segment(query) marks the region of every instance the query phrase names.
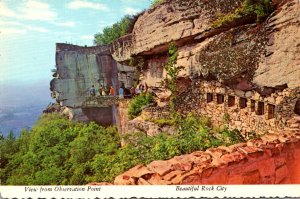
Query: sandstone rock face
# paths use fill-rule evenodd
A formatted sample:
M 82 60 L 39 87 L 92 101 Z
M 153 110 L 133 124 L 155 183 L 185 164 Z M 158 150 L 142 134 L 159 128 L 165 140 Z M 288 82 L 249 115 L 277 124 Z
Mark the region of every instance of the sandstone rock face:
M 125 43 L 123 38 L 120 40 L 123 45 L 121 46 L 126 46 L 124 50 L 120 51 L 117 50 L 120 46 L 118 42 L 115 43 L 115 52 L 113 55 L 117 61 L 122 61 L 128 59 L 130 55 L 128 52 L 132 54 L 150 54 L 155 52 L 159 53 L 166 50 L 169 42 L 197 36 L 197 34 L 205 32 L 211 29 L 211 24 L 221 13 L 225 14 L 233 11 L 240 6 L 242 0 L 213 0 L 209 1 L 203 0 L 199 1 L 189 0 L 185 1 L 177 0 L 168 0 L 152 9 L 147 10 L 136 22 L 134 28 L 131 38 L 127 38 Z M 133 43 L 129 45 L 125 45 L 130 42 Z
M 166 74 L 163 68 L 166 59 L 167 47 L 171 41 L 175 41 L 178 47 L 178 56 L 177 65 L 186 68 L 180 73 L 180 77 L 187 77 L 192 78 L 201 76 L 210 79 L 212 78 L 228 84 L 236 84 L 240 83 L 240 87 L 244 89 L 251 89 L 255 87 L 278 87 L 286 85 L 292 89 L 300 85 L 300 72 L 299 55 L 300 47 L 299 43 L 300 19 L 300 6 L 298 0 L 291 0 L 287 1 L 279 0 L 273 2 L 276 8 L 267 20 L 261 24 L 249 24 L 249 21 L 243 21 L 226 28 L 213 28 L 212 25 L 219 15 L 229 13 L 233 11 L 240 6 L 242 1 L 208 1 L 204 0 L 196 1 L 184 1 L 170 0 L 145 12 L 136 22 L 133 33 L 127 39 L 125 43 L 123 39 L 114 43 L 113 57 L 119 61 L 124 61 L 135 55 L 141 56 L 145 55 L 145 60 L 146 66 L 143 70 L 143 81 L 151 86 L 156 87 L 165 78 Z
M 300 85 L 300 23 L 300 6 L 299 1 L 295 0 L 290 0 L 281 7 L 279 11 L 275 12 L 273 16 L 269 19 L 265 25 L 268 40 L 266 48 L 266 54 L 260 63 L 258 68 L 255 73 L 253 82 L 260 86 L 274 87 L 286 84 L 290 87 L 296 87 Z
M 300 29 L 300 5 L 298 0 L 277 0 L 273 2 L 275 10 L 264 22 L 257 24 L 252 20 L 243 20 L 232 23 L 226 27 L 214 28 L 213 23 L 221 15 L 231 13 L 242 5 L 242 1 L 208 1 L 204 0 L 192 1 L 167 0 L 167 1 L 147 11 L 139 17 L 131 34 L 120 39 L 113 44 L 112 56 L 119 61 L 125 61 L 132 57 L 143 57 L 144 61 L 140 80 L 154 91 L 158 99 L 158 106 L 166 106 L 171 93 L 164 89 L 161 83 L 168 76 L 164 68 L 167 61 L 168 44 L 173 41 L 178 48 L 177 66 L 183 66 L 183 70 L 179 73 L 177 84 L 179 89 L 178 96 L 177 110 L 185 114 L 193 110 L 202 115 L 211 117 L 214 123 L 223 125 L 226 114 L 230 115 L 230 120 L 224 125 L 246 132 L 254 131 L 258 133 L 270 132 L 277 130 L 292 130 L 298 128 L 298 122 L 290 122 L 300 114 L 294 110 L 299 99 L 300 71 L 300 47 L 299 43 Z M 213 103 L 207 103 L 205 96 L 208 92 L 213 95 Z M 133 126 L 142 126 L 142 119 L 127 123 Z M 199 81 L 205 89 L 199 90 L 195 83 Z M 234 97 L 235 105 L 229 105 L 229 97 Z M 223 102 L 218 102 L 217 97 L 223 95 Z
M 195 184 L 295 184 L 300 183 L 300 173 L 298 167 L 300 159 L 300 131 L 296 132 L 283 131 L 270 134 L 257 139 L 227 147 L 222 146 L 204 151 L 197 151 L 192 153 L 175 157 L 169 160 L 161 161 L 154 161 L 147 165 L 139 165 L 116 177 L 114 183 L 116 185 L 176 185 L 180 184 L 184 185 Z

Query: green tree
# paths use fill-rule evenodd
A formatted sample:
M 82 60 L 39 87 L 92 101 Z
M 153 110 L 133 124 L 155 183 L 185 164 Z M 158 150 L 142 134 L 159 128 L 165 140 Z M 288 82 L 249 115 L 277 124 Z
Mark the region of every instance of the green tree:
M 153 7 L 165 1 L 163 0 L 152 0 L 151 3 L 151 7 Z
M 168 55 L 169 54 L 168 60 L 167 63 L 164 67 L 167 72 L 167 77 L 164 81 L 165 86 L 171 91 L 170 104 L 170 106 L 171 114 L 174 115 L 176 111 L 175 108 L 176 101 L 177 87 L 177 79 L 179 72 L 184 68 L 181 66 L 176 66 L 177 62 L 177 55 L 178 57 L 177 48 L 174 42 L 169 45 Z
M 126 15 L 119 21 L 110 26 L 105 27 L 102 32 L 94 34 L 94 44 L 99 45 L 111 44 L 112 43 L 117 39 L 127 34 L 131 33 L 132 30 L 135 22 L 137 18 L 137 16 L 133 15 Z

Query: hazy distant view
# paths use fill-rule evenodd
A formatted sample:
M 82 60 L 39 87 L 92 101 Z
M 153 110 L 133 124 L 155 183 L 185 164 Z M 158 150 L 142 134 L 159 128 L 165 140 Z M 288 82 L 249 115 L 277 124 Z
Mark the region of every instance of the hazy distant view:
M 43 111 L 52 100 L 50 96 L 49 85 L 49 81 L 42 81 L 33 85 L 31 84 L 22 84 L 18 85 L 10 84 L 0 84 L 0 131 L 5 137 L 11 129 L 15 135 L 19 135 L 20 131 L 24 128 L 31 128 Z

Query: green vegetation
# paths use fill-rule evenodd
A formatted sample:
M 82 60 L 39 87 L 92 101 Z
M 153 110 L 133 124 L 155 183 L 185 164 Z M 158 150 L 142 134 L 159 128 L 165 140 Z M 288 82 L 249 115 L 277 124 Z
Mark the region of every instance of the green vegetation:
M 1 152 L 1 166 L 0 177 L 3 184 L 22 185 L 38 185 L 46 184 L 50 185 L 61 184 L 84 184 L 91 181 L 100 175 L 105 176 L 105 171 L 97 169 L 93 167 L 97 159 L 94 159 L 100 155 L 108 157 L 116 153 L 120 146 L 120 141 L 116 128 L 104 128 L 93 123 L 88 124 L 74 123 L 56 114 L 43 116 L 31 131 L 23 130 L 19 138 L 16 139 L 11 135 L 6 138 L 1 140 L 0 146 Z
M 141 112 L 143 107 L 153 102 L 153 98 L 152 94 L 146 93 L 142 93 L 132 98 L 129 104 L 128 113 L 129 119 L 132 119 L 138 116 Z
M 128 134 L 125 139 L 128 144 L 123 150 L 130 150 L 130 153 L 137 155 L 137 159 L 142 163 L 147 164 L 154 160 L 165 159 L 169 159 L 177 155 L 189 153 L 199 150 L 204 150 L 211 147 L 215 147 L 221 145 L 230 145 L 241 142 L 245 141 L 238 131 L 231 131 L 226 128 L 212 128 L 209 118 L 201 118 L 193 114 L 189 114 L 187 117 L 178 119 L 177 118 L 175 126 L 178 128 L 178 132 L 176 134 L 172 135 L 161 134 L 155 137 L 147 137 L 144 133 Z M 134 161 L 135 160 L 137 164 L 138 162 L 134 157 Z
M 245 0 L 240 8 L 236 9 L 234 12 L 220 17 L 213 23 L 213 27 L 216 28 L 220 27 L 225 26 L 235 21 L 244 17 L 253 17 L 257 22 L 261 22 L 263 20 L 273 11 L 272 4 L 271 0 Z
M 163 0 L 152 0 L 151 5 L 151 7 L 154 7 L 159 4 L 165 1 Z
M 167 72 L 167 77 L 164 81 L 164 85 L 171 91 L 170 104 L 170 110 L 171 114 L 175 114 L 175 108 L 177 89 L 177 78 L 179 73 L 182 69 L 183 67 L 179 66 L 181 67 L 176 66 L 178 53 L 177 52 L 177 48 L 174 42 L 169 45 L 168 55 L 169 54 L 168 60 L 166 66 L 165 65 L 165 69 Z
M 148 121 L 150 121 L 160 126 L 161 127 L 166 126 L 164 125 L 171 126 L 175 126 L 177 122 L 175 117 L 173 118 L 168 117 L 166 118 L 152 119 L 148 119 Z
M 223 119 L 223 123 L 228 124 L 230 121 L 230 115 L 227 113 L 226 112 L 223 116 L 222 121 Z
M 143 57 L 141 56 L 132 57 L 134 56 L 130 57 L 130 59 L 128 63 L 129 66 L 133 66 L 136 67 L 138 72 L 139 72 L 143 69 L 145 62 Z
M 94 35 L 94 43 L 97 45 L 111 44 L 112 43 L 117 39 L 127 34 L 131 33 L 135 22 L 138 16 L 139 15 L 125 15 L 120 21 L 115 23 L 111 26 L 108 26 L 104 28 L 102 33 L 98 33 Z
M 147 164 L 154 160 L 173 158 L 173 156 L 192 152 L 196 150 L 204 150 L 210 147 L 222 145 L 230 145 L 239 142 L 244 141 L 238 131 L 230 131 L 227 129 L 213 128 L 207 118 L 200 118 L 192 114 L 177 121 L 178 133 L 172 136 L 164 134 L 154 137 L 148 137 L 141 133 L 129 134 L 124 138 L 127 144 L 124 148 L 120 146 L 120 138 L 116 129 L 112 127 L 106 128 L 99 126 L 94 123 L 86 124 L 72 122 L 57 114 L 49 114 L 41 117 L 41 118 L 31 131 L 23 130 L 20 137 L 16 139 L 11 132 L 7 138 L 0 137 L 1 161 L 1 166 L 0 177 L 3 184 L 14 185 L 31 185 L 84 184 L 95 181 L 99 182 L 106 181 L 111 182 L 118 175 L 132 167 L 138 164 Z

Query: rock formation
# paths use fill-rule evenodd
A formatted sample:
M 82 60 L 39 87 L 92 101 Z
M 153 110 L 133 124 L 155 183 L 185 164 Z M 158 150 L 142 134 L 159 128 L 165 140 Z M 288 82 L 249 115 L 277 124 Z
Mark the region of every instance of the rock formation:
M 299 55 L 300 48 L 299 41 L 300 6 L 297 0 L 284 0 L 274 1 L 275 10 L 264 23 L 258 24 L 246 20 L 236 24 L 234 22 L 230 27 L 213 28 L 213 23 L 219 16 L 232 12 L 241 5 L 242 1 L 207 1 L 203 0 L 197 1 L 190 0 L 186 1 L 172 0 L 168 0 L 154 8 L 147 10 L 143 15 L 139 17 L 134 27 L 133 33 L 115 42 L 113 46 L 113 57 L 118 61 L 125 61 L 136 56 L 144 56 L 147 69 L 143 70 L 145 81 L 151 86 L 156 86 L 166 75 L 162 68 L 165 62 L 168 45 L 171 41 L 175 42 L 179 47 L 177 64 L 186 68 L 181 74 L 182 77 L 200 77 L 215 78 L 222 82 L 229 84 L 237 84 L 238 78 L 243 79 L 254 87 L 279 87 L 285 85 L 291 88 L 299 86 L 300 82 L 299 78 L 300 74 Z
M 123 84 L 127 88 L 131 87 L 136 78 L 134 67 L 125 66 L 118 63 L 112 59 L 109 46 L 82 47 L 68 44 L 56 44 L 56 68 L 54 76 L 55 77 L 51 82 L 51 87 L 52 95 L 62 107 L 65 107 L 63 113 L 67 115 L 72 119 L 82 121 L 95 121 L 100 124 L 105 125 L 115 124 L 114 103 L 105 103 L 105 100 L 101 99 L 96 106 L 91 106 L 87 102 L 90 96 L 89 89 L 94 85 L 96 89 L 96 96 L 101 95 L 98 91 L 100 86 L 107 88 L 113 86 L 117 93 L 117 89 Z M 109 102 L 114 101 L 111 98 Z
M 132 33 L 114 42 L 112 52 L 113 58 L 120 62 L 126 62 L 130 59 L 143 59 L 144 65 L 140 79 L 149 86 L 160 100 L 168 99 L 169 94 L 162 88 L 161 83 L 167 76 L 164 66 L 166 64 L 168 45 L 174 41 L 178 47 L 177 66 L 183 66 L 184 70 L 180 72 L 177 81 L 178 90 L 177 111 L 186 114 L 192 110 L 200 114 L 211 117 L 214 123 L 228 126 L 246 132 L 269 133 L 261 138 L 229 147 L 222 147 L 180 156 L 164 161 L 159 160 L 146 165 L 139 165 L 116 177 L 114 184 L 120 185 L 185 184 L 264 184 L 300 183 L 300 175 L 296 166 L 299 162 L 300 102 L 300 39 L 300 3 L 296 0 L 281 0 L 273 1 L 274 11 L 264 22 L 257 24 L 252 20 L 241 20 L 214 29 L 213 24 L 220 15 L 226 15 L 242 5 L 242 1 L 208 1 L 204 0 L 194 1 L 165 0 L 162 4 L 148 10 L 138 18 Z M 127 123 L 129 128 L 141 130 L 150 135 L 154 128 L 158 133 L 160 128 L 148 122 L 143 122 L 143 117 L 147 110 L 141 116 Z M 151 116 L 160 115 L 162 106 L 151 112 Z
M 126 62 L 130 59 L 143 59 L 144 64 L 140 80 L 148 85 L 155 93 L 158 98 L 158 102 L 165 101 L 171 95 L 160 85 L 167 75 L 163 65 L 166 65 L 168 45 L 174 41 L 178 47 L 177 65 L 185 68 L 178 75 L 177 84 L 179 88 L 177 107 L 182 114 L 192 110 L 212 118 L 215 123 L 220 124 L 224 114 L 228 114 L 232 117 L 228 127 L 246 131 L 254 131 L 261 133 L 271 130 L 281 130 L 289 128 L 290 121 L 299 114 L 299 103 L 300 95 L 299 90 L 300 78 L 300 5 L 298 0 L 283 0 L 273 1 L 274 10 L 268 18 L 263 22 L 256 24 L 255 19 L 234 21 L 228 25 L 215 28 L 213 24 L 219 16 L 234 12 L 237 8 L 241 6 L 243 1 L 208 1 L 204 0 L 194 1 L 165 0 L 162 4 L 148 10 L 140 16 L 135 24 L 132 34 L 123 37 L 113 43 L 112 55 L 118 62 Z M 135 125 L 140 130 L 141 120 L 137 119 L 129 123 L 131 127 Z M 210 101 L 207 96 L 211 96 L 211 104 Z

